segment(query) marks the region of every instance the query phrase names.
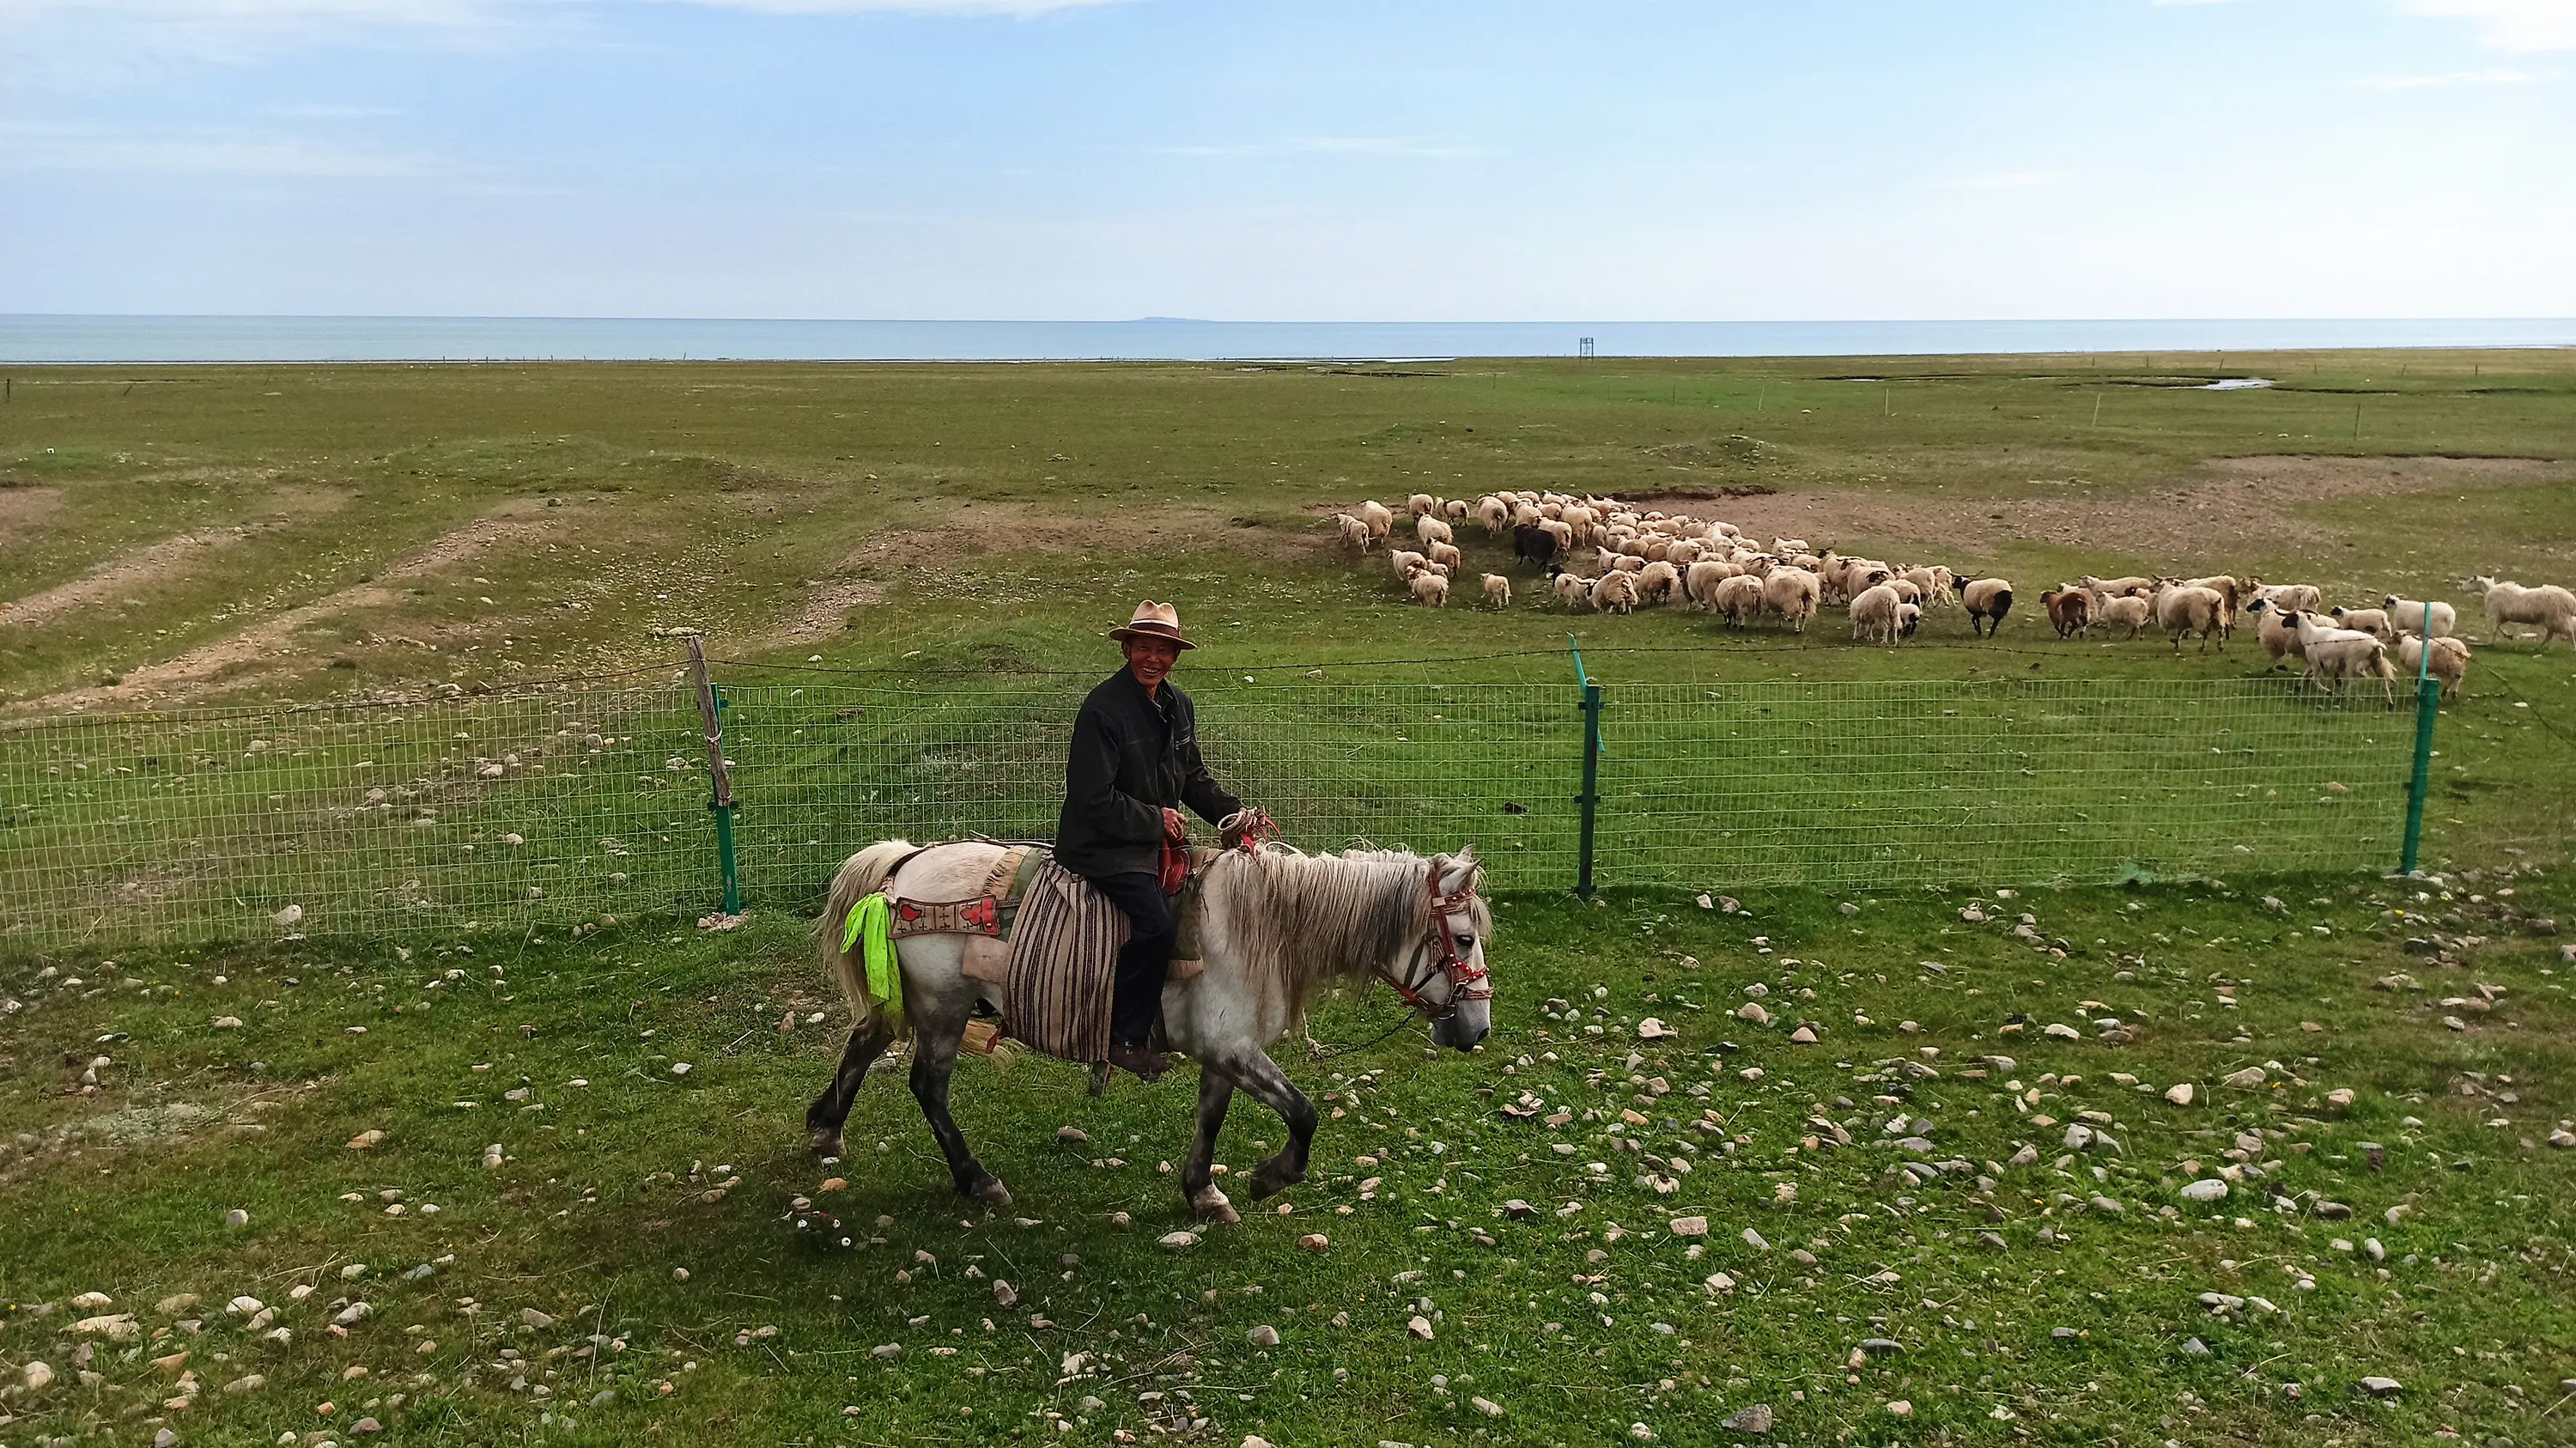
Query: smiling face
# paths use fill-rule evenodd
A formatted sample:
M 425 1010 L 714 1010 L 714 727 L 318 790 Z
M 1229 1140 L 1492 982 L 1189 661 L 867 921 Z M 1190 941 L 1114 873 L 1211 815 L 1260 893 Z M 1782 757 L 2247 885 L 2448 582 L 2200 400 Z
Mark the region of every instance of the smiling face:
M 1180 652 L 1178 645 L 1167 640 L 1132 636 L 1123 641 L 1123 651 L 1129 670 L 1140 685 L 1152 693 L 1168 675 L 1176 662 Z

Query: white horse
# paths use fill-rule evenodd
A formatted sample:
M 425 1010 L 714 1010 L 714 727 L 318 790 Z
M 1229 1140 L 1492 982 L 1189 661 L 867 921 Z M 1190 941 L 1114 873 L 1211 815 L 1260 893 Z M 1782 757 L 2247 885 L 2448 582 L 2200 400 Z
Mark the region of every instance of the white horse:
M 1312 993 L 1330 982 L 1384 980 L 1428 1020 L 1435 1043 L 1464 1051 L 1475 1046 L 1489 1030 L 1491 992 L 1485 964 L 1491 914 L 1476 893 L 1482 872 L 1471 848 L 1426 859 L 1407 852 L 1367 851 L 1312 855 L 1271 844 L 1254 853 L 1230 849 L 1204 868 L 1203 974 L 1165 987 L 1161 1017 L 1168 1045 L 1201 1065 L 1196 1134 L 1179 1185 L 1201 1219 L 1232 1223 L 1237 1214 L 1212 1179 L 1215 1141 L 1234 1090 L 1244 1089 L 1282 1116 L 1291 1139 L 1250 1174 L 1253 1199 L 1264 1199 L 1304 1179 L 1318 1114 L 1266 1052 L 1302 1017 Z M 855 902 L 874 892 L 926 902 L 970 898 L 980 891 L 1004 847 L 978 841 L 919 848 L 895 839 L 874 844 L 847 859 L 835 877 L 820 927 L 824 963 L 850 1001 L 855 1024 L 831 1086 L 808 1107 L 806 1126 L 817 1155 L 843 1156 L 843 1125 L 869 1069 L 902 1032 L 917 1042 L 909 1082 L 939 1142 L 959 1192 L 994 1206 L 1008 1206 L 1011 1194 L 974 1156 L 948 1110 L 949 1085 L 963 1032 L 978 997 L 1000 1007 L 1002 986 L 966 977 L 961 967 L 972 936 L 919 934 L 896 940 L 904 1019 L 892 1023 L 868 993 L 861 949 L 841 950 L 842 924 Z

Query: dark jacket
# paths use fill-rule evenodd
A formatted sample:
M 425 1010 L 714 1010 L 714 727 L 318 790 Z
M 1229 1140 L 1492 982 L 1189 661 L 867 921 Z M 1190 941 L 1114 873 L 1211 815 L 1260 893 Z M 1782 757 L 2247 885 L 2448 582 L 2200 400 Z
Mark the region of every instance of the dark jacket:
M 1067 772 L 1067 797 L 1056 832 L 1055 857 L 1068 871 L 1087 877 L 1159 870 L 1163 809 L 1186 805 L 1213 824 L 1240 808 L 1239 801 L 1216 784 L 1202 760 L 1195 733 L 1194 706 L 1167 678 L 1152 696 L 1124 669 L 1094 688 L 1083 703 L 1074 728 Z

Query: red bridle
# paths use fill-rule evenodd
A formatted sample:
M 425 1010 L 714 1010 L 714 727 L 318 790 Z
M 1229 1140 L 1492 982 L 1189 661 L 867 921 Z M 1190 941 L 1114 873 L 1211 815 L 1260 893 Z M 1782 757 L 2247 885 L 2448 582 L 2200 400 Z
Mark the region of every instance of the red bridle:
M 1436 1007 L 1420 998 L 1419 986 L 1428 981 L 1428 975 L 1414 985 L 1389 980 L 1400 997 L 1425 1017 L 1434 1019 L 1454 1013 L 1462 1002 L 1492 998 L 1488 969 L 1459 955 L 1449 923 L 1451 916 L 1465 913 L 1476 898 L 1471 870 L 1469 884 L 1453 894 L 1440 894 L 1439 873 L 1435 866 L 1426 883 L 1431 896 L 1429 908 L 1429 933 L 1439 952 L 1438 969 L 1445 973 L 1451 986 L 1447 1004 Z

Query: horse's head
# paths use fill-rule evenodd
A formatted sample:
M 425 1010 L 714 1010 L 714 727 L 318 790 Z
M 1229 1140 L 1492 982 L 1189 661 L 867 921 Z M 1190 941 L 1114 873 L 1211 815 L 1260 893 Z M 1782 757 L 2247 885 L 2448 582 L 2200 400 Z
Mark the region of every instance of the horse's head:
M 1489 908 L 1476 892 L 1483 873 L 1470 845 L 1455 855 L 1435 855 L 1431 860 L 1426 886 L 1430 899 L 1427 938 L 1408 963 L 1419 983 L 1409 987 L 1408 999 L 1428 1017 L 1435 1044 L 1465 1051 L 1480 1043 L 1490 1029 L 1491 984 L 1487 969 L 1485 943 L 1492 931 Z

